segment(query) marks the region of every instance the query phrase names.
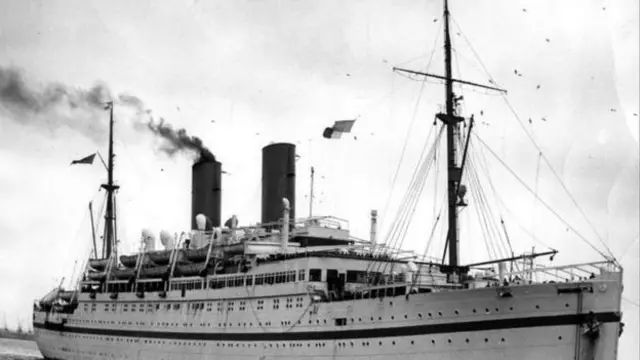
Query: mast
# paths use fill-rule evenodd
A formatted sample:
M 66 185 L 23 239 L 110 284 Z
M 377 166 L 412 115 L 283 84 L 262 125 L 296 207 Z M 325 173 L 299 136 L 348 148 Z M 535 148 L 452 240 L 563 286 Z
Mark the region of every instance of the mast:
M 445 75 L 446 117 L 448 121 L 444 121 L 446 126 L 447 148 L 447 159 L 448 169 L 447 173 L 448 211 L 448 222 L 449 266 L 458 266 L 458 220 L 456 200 L 457 196 L 456 191 L 460 181 L 460 169 L 457 164 L 457 150 L 455 140 L 455 136 L 458 126 L 458 122 L 455 115 L 454 102 L 452 70 L 451 57 L 451 43 L 449 25 L 449 15 L 448 0 L 444 0 L 444 40 L 445 62 Z
M 108 164 L 108 183 L 101 186 L 107 191 L 107 203 L 105 217 L 105 235 L 103 240 L 106 245 L 105 250 L 104 257 L 107 258 L 111 256 L 113 251 L 117 250 L 116 246 L 115 231 L 115 193 L 119 186 L 115 185 L 113 181 L 114 166 L 113 139 L 113 127 L 114 123 L 113 112 L 113 102 L 108 102 L 105 108 L 106 109 L 110 110 L 109 137 Z M 114 254 L 117 258 L 117 254 Z
M 312 216 L 313 199 L 314 193 L 313 194 L 314 186 L 314 168 L 312 165 L 311 169 L 310 182 L 310 186 L 309 205 L 309 218 L 313 217 Z

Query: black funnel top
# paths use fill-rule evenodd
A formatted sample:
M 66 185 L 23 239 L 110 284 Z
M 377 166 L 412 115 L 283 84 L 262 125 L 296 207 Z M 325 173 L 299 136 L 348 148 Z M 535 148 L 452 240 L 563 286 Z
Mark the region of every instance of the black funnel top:
M 287 198 L 290 204 L 290 219 L 295 220 L 295 145 L 287 143 L 275 143 L 267 146 L 263 148 L 262 179 L 262 211 L 261 219 L 262 223 L 267 223 L 279 221 L 282 217 L 284 209 L 282 199 Z

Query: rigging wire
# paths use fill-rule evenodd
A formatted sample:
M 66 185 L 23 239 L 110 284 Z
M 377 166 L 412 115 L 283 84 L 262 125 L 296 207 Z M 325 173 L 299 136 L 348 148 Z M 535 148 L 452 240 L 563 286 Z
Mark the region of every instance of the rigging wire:
M 411 220 L 415 212 L 416 207 L 421 194 L 424 189 L 428 175 L 434 160 L 434 156 L 444 132 L 444 126 L 438 134 L 429 151 L 425 154 L 429 141 L 426 141 L 422 153 L 411 180 L 410 185 L 405 195 L 393 224 L 389 230 L 383 244 L 391 251 L 399 246 L 402 246 Z M 386 270 L 388 263 L 378 264 L 377 268 L 383 267 Z M 376 260 L 372 260 L 368 268 L 369 269 L 376 264 Z
M 438 135 L 428 154 L 424 155 L 424 150 L 419 163 L 420 167 L 416 167 L 409 191 L 407 193 L 407 200 L 402 209 L 403 213 L 400 214 L 401 220 L 396 222 L 395 234 L 390 235 L 396 237 L 394 241 L 390 245 L 395 248 L 398 244 L 397 244 L 399 240 L 400 242 L 399 246 L 401 246 L 404 240 L 411 219 L 414 213 L 420 196 L 424 187 L 430 169 L 433 162 L 433 157 L 443 133 L 442 128 L 441 131 Z M 390 241 L 388 235 L 386 242 Z
M 523 130 L 549 168 L 554 176 L 573 203 L 596 236 L 598 240 L 605 248 L 609 254 L 607 257 L 603 252 L 594 248 L 599 254 L 605 258 L 609 258 L 618 264 L 618 262 L 608 246 L 597 231 L 592 223 L 586 215 L 557 173 L 546 156 L 543 153 L 540 147 L 535 140 L 533 135 L 528 130 L 507 98 L 503 93 L 499 94 L 516 119 Z M 492 83 L 497 84 L 489 72 L 479 56 L 462 30 L 456 21 L 452 19 L 458 30 L 489 78 Z M 589 243 L 592 247 L 594 246 Z
M 538 201 L 542 204 L 554 215 L 576 234 L 581 239 L 604 258 L 608 258 L 603 252 L 598 249 L 581 234 L 575 229 L 544 201 L 537 196 Z M 474 135 L 487 150 L 510 172 L 529 192 L 533 194 L 533 190 L 528 186 L 526 184 L 508 165 L 501 159 L 495 153 L 478 135 L 474 133 Z
M 404 159 L 404 157 L 409 137 L 413 128 L 414 123 L 417 116 L 417 110 L 421 100 L 422 94 L 424 90 L 425 85 L 428 79 L 425 77 L 422 82 L 419 94 L 415 104 L 411 122 L 407 131 L 404 142 L 400 157 L 392 182 L 391 188 L 387 197 L 382 215 L 380 221 L 380 228 L 385 224 L 386 216 L 391 197 L 395 188 L 396 183 L 400 168 Z M 436 47 L 436 43 L 439 37 L 442 26 L 441 24 L 436 35 L 430 56 L 426 66 L 426 72 L 430 67 L 435 53 Z
M 532 217 L 532 228 L 535 234 L 536 224 L 536 212 L 538 201 L 537 202 L 538 192 L 539 177 L 540 167 L 540 162 L 542 154 L 540 151 L 539 153 L 536 166 L 536 174 L 534 188 L 534 197 L 535 197 L 534 201 Z
M 495 223 L 494 233 L 498 239 L 498 240 L 502 240 L 502 244 L 498 245 L 509 249 L 509 253 L 513 253 L 513 249 L 509 240 L 505 233 L 504 239 L 502 236 L 503 233 L 498 229 L 497 221 L 498 217 L 502 220 L 502 214 L 499 213 L 499 216 L 495 216 L 492 209 L 488 204 L 488 199 L 484 192 L 482 187 L 480 187 L 482 197 L 484 198 L 484 203 L 486 210 L 489 214 L 490 218 L 494 219 Z M 481 151 L 480 154 L 481 159 L 477 160 L 476 157 L 477 151 L 472 151 L 470 157 L 474 159 L 473 166 L 474 171 L 478 179 L 478 183 L 480 184 L 480 174 L 481 173 L 477 172 L 476 162 L 481 162 L 480 160 L 484 160 L 484 167 L 480 166 L 481 170 L 482 169 L 488 168 L 486 158 L 484 158 L 484 154 Z M 496 194 L 496 192 L 490 177 L 485 170 L 485 176 L 488 180 L 491 189 L 494 193 L 494 197 Z M 470 148 L 475 148 L 475 144 L 470 140 Z

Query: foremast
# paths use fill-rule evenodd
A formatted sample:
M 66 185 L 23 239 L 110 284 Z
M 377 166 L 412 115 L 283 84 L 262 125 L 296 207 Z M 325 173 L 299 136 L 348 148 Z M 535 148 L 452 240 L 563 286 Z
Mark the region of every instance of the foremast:
M 451 49 L 451 43 L 449 25 L 449 17 L 448 0 L 444 0 L 444 41 L 445 63 L 445 77 L 446 117 L 440 117 L 446 127 L 447 147 L 447 162 L 448 166 L 447 177 L 448 221 L 448 239 L 449 265 L 454 267 L 459 265 L 458 252 L 459 239 L 458 230 L 457 194 L 461 178 L 461 169 L 457 163 L 457 148 L 455 139 L 458 129 L 459 118 L 455 115 L 452 72 Z
M 456 102 L 461 99 L 456 97 L 452 89 L 454 83 L 506 93 L 506 90 L 453 78 L 452 71 L 452 50 L 450 32 L 450 14 L 448 4 L 448 0 L 444 0 L 444 40 L 445 76 L 393 67 L 394 70 L 441 80 L 445 81 L 445 90 L 446 108 L 444 113 L 439 113 L 435 116 L 446 126 L 447 158 L 447 191 L 448 213 L 448 233 L 445 248 L 449 255 L 448 267 L 443 267 L 443 271 L 450 273 L 464 273 L 469 266 L 460 266 L 459 251 L 459 228 L 458 207 L 466 206 L 462 198 L 464 190 L 461 186 L 461 182 L 464 163 L 464 156 L 462 164 L 458 164 L 458 150 L 456 141 L 459 131 L 459 123 L 464 121 L 463 117 L 456 115 Z M 473 116 L 470 121 L 469 131 L 473 125 Z M 456 281 L 453 276 L 450 281 Z M 464 148 L 465 154 L 468 148 Z M 459 196 L 461 201 L 458 201 Z

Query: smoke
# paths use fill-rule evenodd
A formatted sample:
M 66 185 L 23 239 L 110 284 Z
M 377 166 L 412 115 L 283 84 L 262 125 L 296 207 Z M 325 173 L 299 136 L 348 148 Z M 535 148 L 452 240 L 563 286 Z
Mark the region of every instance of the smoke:
M 152 120 L 148 122 L 147 127 L 150 131 L 166 140 L 166 144 L 160 149 L 172 157 L 175 153 L 183 151 L 192 151 L 200 156 L 200 160 L 204 159 L 209 160 L 215 160 L 214 156 L 203 144 L 201 139 L 195 136 L 188 135 L 185 129 L 175 129 L 169 124 L 165 124 L 164 118 L 160 118 L 159 123 Z
M 0 106 L 4 108 L 11 114 L 10 119 L 20 124 L 50 131 L 66 127 L 72 129 L 102 145 L 106 140 L 108 133 L 108 122 L 105 115 L 105 103 L 113 100 L 116 111 L 124 110 L 133 114 L 129 119 L 133 128 L 139 131 L 146 131 L 164 140 L 158 150 L 171 157 L 179 153 L 192 153 L 200 158 L 215 159 L 212 153 L 204 145 L 200 138 L 188 134 L 185 129 L 175 129 L 161 118 L 156 122 L 151 110 L 146 108 L 142 99 L 130 94 L 120 94 L 114 97 L 106 84 L 98 83 L 89 89 L 74 88 L 58 83 L 47 84 L 41 90 L 28 86 L 21 71 L 15 68 L 5 68 L 0 65 Z

